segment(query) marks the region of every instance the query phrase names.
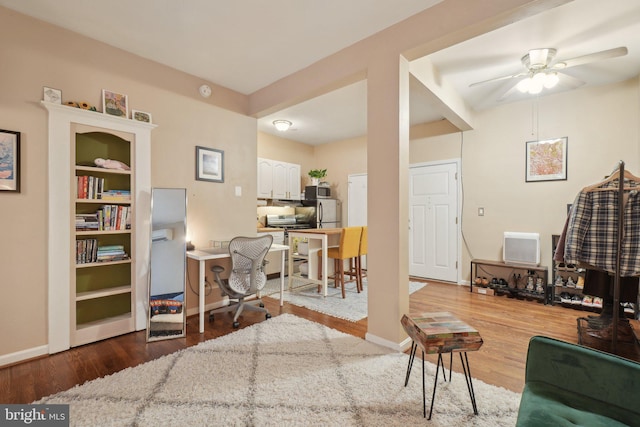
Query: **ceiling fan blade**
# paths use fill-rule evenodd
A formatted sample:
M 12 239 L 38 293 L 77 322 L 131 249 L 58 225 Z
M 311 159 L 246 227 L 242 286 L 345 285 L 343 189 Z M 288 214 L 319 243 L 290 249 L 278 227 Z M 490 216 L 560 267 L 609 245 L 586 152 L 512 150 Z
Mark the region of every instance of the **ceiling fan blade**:
M 470 84 L 469 87 L 473 87 L 479 85 L 487 83 L 494 82 L 516 78 L 521 77 L 527 75 L 525 71 L 520 73 L 506 76 L 498 77 Z
M 628 51 L 627 47 L 620 47 L 611 49 L 593 53 L 565 60 L 560 61 L 555 64 L 550 68 L 554 69 L 564 69 L 593 62 L 617 57 L 626 55 Z

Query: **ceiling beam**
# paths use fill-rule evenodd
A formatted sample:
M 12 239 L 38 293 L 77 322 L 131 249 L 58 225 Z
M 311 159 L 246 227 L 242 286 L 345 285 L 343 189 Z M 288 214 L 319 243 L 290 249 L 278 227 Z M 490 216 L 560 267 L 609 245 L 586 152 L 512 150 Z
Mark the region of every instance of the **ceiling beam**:
M 424 86 L 431 101 L 445 118 L 460 130 L 464 131 L 473 129 L 472 121 L 473 115 L 471 111 L 465 102 L 448 82 L 447 79 L 441 76 L 436 68 L 428 57 L 423 57 L 424 58 L 411 62 L 409 68 L 410 73 Z

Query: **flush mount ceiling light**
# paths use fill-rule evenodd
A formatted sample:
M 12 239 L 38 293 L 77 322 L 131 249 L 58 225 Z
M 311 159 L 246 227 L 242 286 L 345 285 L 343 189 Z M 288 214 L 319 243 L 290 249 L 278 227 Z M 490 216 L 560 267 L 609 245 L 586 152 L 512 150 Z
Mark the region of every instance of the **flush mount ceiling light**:
M 273 123 L 277 130 L 282 132 L 286 131 L 292 126 L 292 122 L 291 122 L 287 120 L 274 120 Z

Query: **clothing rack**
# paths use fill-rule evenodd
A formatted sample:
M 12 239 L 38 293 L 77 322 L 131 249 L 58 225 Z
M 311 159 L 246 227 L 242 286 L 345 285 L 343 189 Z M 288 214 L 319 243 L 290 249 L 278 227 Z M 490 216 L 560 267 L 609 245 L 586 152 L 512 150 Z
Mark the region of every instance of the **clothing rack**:
M 614 278 L 613 312 L 612 339 L 612 353 L 617 355 L 618 328 L 620 300 L 620 278 L 621 258 L 623 231 L 624 209 L 624 190 L 625 162 L 620 159 L 618 170 L 619 174 L 618 199 L 618 222 L 617 231 L 616 270 Z

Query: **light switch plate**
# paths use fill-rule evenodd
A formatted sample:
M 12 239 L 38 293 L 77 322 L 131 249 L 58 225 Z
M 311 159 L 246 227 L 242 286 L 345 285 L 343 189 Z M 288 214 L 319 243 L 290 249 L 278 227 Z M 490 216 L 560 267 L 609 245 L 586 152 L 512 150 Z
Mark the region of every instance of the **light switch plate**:
M 241 186 L 236 186 L 235 189 L 235 196 L 240 197 L 242 194 L 242 190 Z

